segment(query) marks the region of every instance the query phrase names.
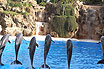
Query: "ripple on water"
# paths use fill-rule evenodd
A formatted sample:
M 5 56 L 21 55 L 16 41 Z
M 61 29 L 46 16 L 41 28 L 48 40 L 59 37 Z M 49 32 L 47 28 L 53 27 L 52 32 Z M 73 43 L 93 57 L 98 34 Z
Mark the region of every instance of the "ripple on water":
M 92 43 L 88 42 L 73 41 L 73 52 L 71 62 L 71 69 L 103 69 L 104 67 L 104 66 L 100 64 L 98 66 L 97 62 L 102 59 L 102 53 L 101 44 Z M 27 49 L 29 44 L 29 41 L 25 41 L 23 40 L 21 45 L 20 48 L 18 56 L 18 60 L 22 62 L 23 65 L 11 65 L 9 64 L 15 60 L 14 40 L 13 42 L 13 39 L 11 44 L 7 43 L 7 44 L 3 53 L 2 60 L 2 62 L 6 65 L 4 66 L 0 66 L 0 69 L 24 69 L 28 67 L 30 67 L 30 63 L 29 50 Z M 58 41 L 56 39 L 54 44 L 52 41 L 52 46 L 51 44 L 50 50 L 47 57 L 47 63 L 51 68 L 52 69 L 67 69 L 67 61 L 66 46 L 66 41 Z M 44 60 L 43 57 L 44 59 L 44 41 L 40 41 L 38 40 L 37 42 L 39 46 L 36 50 L 34 56 L 34 64 L 33 64 L 36 69 L 40 69 L 38 68 L 43 64 Z

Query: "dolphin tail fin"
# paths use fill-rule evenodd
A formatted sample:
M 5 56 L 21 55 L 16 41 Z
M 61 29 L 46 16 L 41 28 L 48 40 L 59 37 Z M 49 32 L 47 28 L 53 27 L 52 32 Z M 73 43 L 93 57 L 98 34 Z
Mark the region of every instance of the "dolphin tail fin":
M 98 60 L 97 64 L 104 64 L 104 59 L 103 59 L 99 61 Z
M 14 64 L 18 64 L 22 65 L 22 63 L 20 61 L 16 60 L 12 62 L 11 65 Z
M 50 68 L 47 64 L 43 64 L 39 69 L 43 68 L 47 68 L 50 69 Z

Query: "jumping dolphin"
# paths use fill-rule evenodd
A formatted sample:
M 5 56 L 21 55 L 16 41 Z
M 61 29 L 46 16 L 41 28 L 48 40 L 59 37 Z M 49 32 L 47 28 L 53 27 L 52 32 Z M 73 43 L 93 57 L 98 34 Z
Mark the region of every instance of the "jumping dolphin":
M 72 53 L 72 47 L 73 49 L 72 41 L 71 40 L 67 40 L 66 47 L 67 45 L 67 55 L 68 65 L 68 69 L 70 69 L 70 64 Z
M 19 48 L 21 43 L 23 39 L 23 35 L 24 34 L 20 33 L 16 35 L 15 44 L 15 48 L 16 60 L 11 63 L 12 64 L 21 64 L 22 66 L 22 63 L 21 62 L 17 60 Z
M 101 45 L 102 49 L 103 59 L 97 62 L 99 63 L 96 64 L 104 64 L 104 36 L 102 36 L 100 40 L 101 40 Z
M 52 40 L 52 39 L 50 34 L 47 34 L 45 39 L 44 50 L 44 64 L 38 69 L 45 68 L 51 69 L 50 68 L 46 63 L 46 58 L 48 54 L 49 48 L 50 50 L 51 41 L 55 42 Z
M 0 43 L 0 65 L 3 66 L 5 64 L 2 64 L 1 59 L 2 54 L 8 40 L 9 43 L 11 43 L 9 40 L 9 34 L 6 34 L 1 38 Z
M 37 38 L 33 37 L 30 42 L 28 49 L 29 49 L 29 53 L 31 62 L 32 69 L 34 69 L 33 64 L 33 60 L 35 51 L 36 45 L 38 48 L 38 44 L 36 43 L 36 39 Z

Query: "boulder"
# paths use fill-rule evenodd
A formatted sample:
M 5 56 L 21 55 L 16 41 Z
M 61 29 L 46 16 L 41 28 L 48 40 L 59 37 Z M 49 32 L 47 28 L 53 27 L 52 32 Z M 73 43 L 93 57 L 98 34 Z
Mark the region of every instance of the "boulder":
M 50 32 L 51 36 L 54 37 L 59 37 L 57 33 L 55 32 Z
M 24 29 L 23 31 L 23 35 L 27 36 L 31 36 L 33 34 L 31 29 Z

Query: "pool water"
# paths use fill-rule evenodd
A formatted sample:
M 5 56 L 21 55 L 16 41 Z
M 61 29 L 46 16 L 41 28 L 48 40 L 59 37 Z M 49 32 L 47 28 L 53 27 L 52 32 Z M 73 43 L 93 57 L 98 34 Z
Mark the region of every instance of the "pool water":
M 97 44 L 92 42 L 88 42 L 76 41 L 72 41 L 73 45 L 73 49 L 71 63 L 70 69 L 103 69 L 104 67 L 104 65 L 102 64 L 97 64 L 98 61 L 102 59 L 102 53 L 101 44 Z M 4 66 L 0 66 L 0 69 L 27 69 L 25 68 L 30 67 L 30 60 L 28 47 L 29 45 L 29 41 L 25 41 L 23 40 L 21 44 L 18 56 L 18 60 L 22 62 L 23 65 L 10 65 L 15 59 L 15 53 L 14 42 L 13 39 L 11 44 L 7 43 L 7 44 L 4 50 L 2 58 L 2 62 L 4 63 Z M 67 66 L 67 61 L 66 46 L 66 41 L 55 41 L 55 43 L 52 42 L 49 53 L 48 54 L 47 59 L 47 63 L 50 67 L 52 69 L 67 69 L 68 65 Z M 34 57 L 34 61 L 33 65 L 36 69 L 40 69 L 39 68 L 44 62 L 44 41 L 40 41 L 38 40 L 37 42 L 39 46 L 40 47 L 36 48 L 35 54 Z

